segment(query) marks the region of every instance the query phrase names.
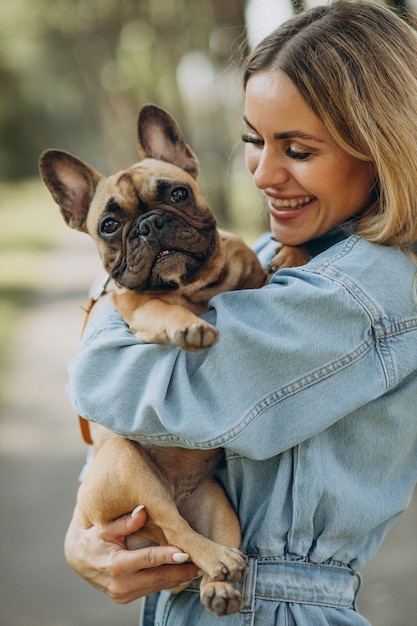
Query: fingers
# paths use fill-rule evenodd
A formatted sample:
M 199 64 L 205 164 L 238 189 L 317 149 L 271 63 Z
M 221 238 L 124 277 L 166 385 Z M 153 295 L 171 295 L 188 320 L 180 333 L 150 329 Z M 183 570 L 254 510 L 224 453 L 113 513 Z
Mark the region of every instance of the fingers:
M 173 546 L 152 546 L 136 550 L 119 550 L 110 556 L 104 571 L 91 582 L 107 594 L 116 602 L 122 604 L 128 603 L 141 597 L 155 592 L 180 586 L 197 577 L 198 569 L 192 562 L 181 565 L 174 564 L 177 559 L 190 558 L 185 554 L 180 552 Z
M 112 576 L 135 574 L 142 571 L 161 567 L 166 565 L 179 567 L 184 563 L 189 560 L 189 555 L 172 546 L 151 546 L 134 550 L 123 550 L 117 549 L 108 551 L 108 558 L 102 569 Z M 192 563 L 193 568 L 197 569 Z
M 188 564 L 179 566 L 169 565 L 163 565 L 156 568 L 141 571 L 127 577 L 110 577 L 104 578 L 99 582 L 104 583 L 101 589 L 116 602 L 120 604 L 125 604 L 147 595 L 166 589 L 174 588 L 186 584 L 197 577 L 197 567 L 190 563 Z
M 65 543 L 65 555 L 70 566 L 94 587 L 104 592 L 118 603 L 124 604 L 149 594 L 182 585 L 198 576 L 198 568 L 192 563 L 181 564 L 190 557 L 174 546 L 152 546 L 135 550 L 126 550 L 125 537 L 141 528 L 146 520 L 146 511 L 141 507 L 137 507 L 132 515 L 127 515 L 106 526 L 101 527 L 95 526 L 87 529 L 83 528 L 76 508 L 67 533 Z
M 125 537 L 126 537 L 136 532 L 142 528 L 146 521 L 147 517 L 146 511 L 143 505 L 138 505 L 130 515 L 126 515 L 103 527 L 101 535 L 104 541 L 116 542 L 120 545 L 125 546 Z

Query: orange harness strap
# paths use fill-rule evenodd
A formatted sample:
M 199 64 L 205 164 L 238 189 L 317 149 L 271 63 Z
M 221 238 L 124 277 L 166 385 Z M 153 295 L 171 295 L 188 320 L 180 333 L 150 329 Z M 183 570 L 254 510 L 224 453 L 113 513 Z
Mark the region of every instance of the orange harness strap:
M 88 322 L 90 314 L 95 304 L 104 293 L 105 295 L 108 284 L 110 280 L 110 276 L 106 274 L 99 282 L 97 286 L 89 300 L 87 307 L 85 309 L 85 315 L 83 324 L 82 328 L 81 337 L 84 332 Z M 93 442 L 90 429 L 90 425 L 88 420 L 79 415 L 79 423 L 83 440 L 87 444 L 92 446 Z

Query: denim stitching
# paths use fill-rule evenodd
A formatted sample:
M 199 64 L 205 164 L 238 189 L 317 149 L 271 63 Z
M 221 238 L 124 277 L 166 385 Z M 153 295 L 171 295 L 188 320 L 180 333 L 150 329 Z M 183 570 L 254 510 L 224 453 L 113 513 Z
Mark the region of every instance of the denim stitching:
M 184 444 L 199 448 L 212 447 L 221 447 L 226 439 L 229 441 L 238 436 L 261 414 L 280 402 L 341 371 L 364 356 L 374 345 L 374 341 L 372 337 L 364 342 L 354 350 L 337 361 L 330 363 L 315 371 L 292 382 L 257 402 L 250 412 L 233 428 L 226 432 L 220 437 L 213 438 L 200 443 L 198 446 L 193 441 L 167 434 L 156 436 L 152 436 L 140 435 L 140 441 L 144 442 L 148 440 L 152 441 L 177 442 L 181 441 Z M 124 436 L 134 439 L 132 433 L 119 433 Z

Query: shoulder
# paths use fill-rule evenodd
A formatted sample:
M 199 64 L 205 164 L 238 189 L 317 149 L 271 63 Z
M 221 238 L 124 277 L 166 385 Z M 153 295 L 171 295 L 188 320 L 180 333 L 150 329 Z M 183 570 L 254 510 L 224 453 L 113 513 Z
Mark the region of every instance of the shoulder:
M 374 263 L 377 258 L 382 263 L 389 259 L 396 259 L 400 262 L 410 263 L 410 267 L 415 266 L 409 258 L 404 254 L 400 248 L 392 246 L 387 246 L 370 242 L 356 235 L 351 235 L 331 246 L 313 258 L 312 263 L 316 263 L 321 266 L 327 265 L 333 265 L 339 263 L 356 263 L 359 261 L 361 264 Z
M 407 287 L 407 282 L 413 281 L 417 268 L 413 260 L 398 247 L 388 246 L 372 243 L 353 235 L 332 246 L 312 259 L 307 266 L 309 271 L 318 272 L 335 278 L 346 279 L 350 277 L 355 280 L 371 287 L 375 284 L 390 283 L 397 281 L 399 274 L 402 278 L 402 286 Z
M 372 243 L 356 236 L 350 236 L 345 240 L 334 245 L 314 258 L 304 267 L 309 274 L 324 277 L 339 284 L 353 297 L 367 307 L 372 315 L 387 317 L 410 317 L 417 320 L 417 297 L 416 264 L 401 249 Z

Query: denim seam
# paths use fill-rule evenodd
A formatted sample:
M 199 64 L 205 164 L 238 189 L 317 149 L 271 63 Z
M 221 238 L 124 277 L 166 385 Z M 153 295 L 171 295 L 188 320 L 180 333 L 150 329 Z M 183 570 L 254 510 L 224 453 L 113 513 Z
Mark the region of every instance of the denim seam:
M 375 336 L 377 340 L 389 338 L 412 331 L 417 329 L 417 317 L 404 320 L 395 322 L 395 321 L 383 325 L 375 324 L 374 327 Z
M 257 402 L 247 415 L 234 427 L 225 433 L 220 437 L 210 439 L 200 443 L 198 448 L 211 447 L 221 447 L 227 441 L 231 441 L 242 434 L 252 423 L 259 415 L 268 410 L 280 402 L 314 385 L 339 372 L 359 360 L 374 347 L 374 339 L 372 335 L 369 339 L 361 344 L 350 353 L 345 355 L 338 360 L 330 363 L 290 383 L 284 387 L 270 394 Z M 149 437 L 141 434 L 140 441 L 144 442 L 148 441 L 181 442 L 196 448 L 195 442 L 167 434 Z M 127 436 L 133 438 L 131 433 L 119 433 L 123 436 Z
M 347 240 L 338 255 L 317 265 L 317 268 L 306 266 L 306 270 L 314 274 L 325 276 L 341 285 L 358 303 L 365 311 L 370 318 L 375 331 L 375 335 L 378 339 L 417 329 L 417 316 L 404 320 L 398 321 L 390 320 L 383 321 L 383 316 L 380 310 L 374 301 L 353 281 L 348 278 L 345 274 L 341 274 L 338 269 L 334 266 L 338 261 L 349 254 L 353 247 L 361 240 L 356 236 L 352 236 Z
M 260 594 L 256 594 L 256 598 L 261 600 L 279 602 L 286 603 L 305 604 L 310 605 L 330 607 L 337 608 L 345 608 L 352 609 L 352 603 L 345 603 L 333 602 L 331 603 L 323 601 L 311 600 L 289 599 L 284 597 L 270 596 Z
M 347 256 L 355 246 L 360 240 L 359 236 L 353 235 L 346 239 L 339 253 L 329 259 L 325 260 L 320 260 L 317 264 L 317 269 L 313 269 L 314 265 L 316 264 L 314 259 L 308 264 L 307 268 L 315 272 L 320 272 L 331 267 L 335 263 Z
M 386 390 L 394 386 L 396 381 L 397 375 L 397 370 L 396 366 L 395 361 L 391 354 L 386 341 L 378 340 L 376 342 L 376 348 L 377 352 L 380 362 L 385 374 L 386 382 Z

